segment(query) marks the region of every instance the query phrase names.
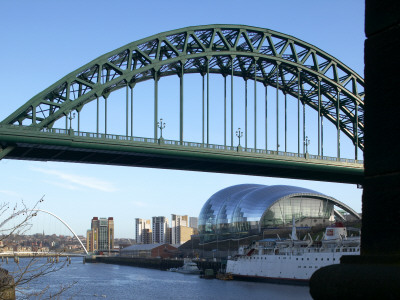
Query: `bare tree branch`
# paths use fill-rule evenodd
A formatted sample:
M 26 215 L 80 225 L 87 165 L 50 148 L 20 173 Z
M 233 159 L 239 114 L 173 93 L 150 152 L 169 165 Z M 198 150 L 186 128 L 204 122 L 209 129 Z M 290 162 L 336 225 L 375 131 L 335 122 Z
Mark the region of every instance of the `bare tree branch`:
M 35 256 L 23 261 L 25 263 L 19 263 L 19 258 L 14 266 L 14 270 L 8 272 L 14 279 L 14 283 L 3 280 L 9 278 L 0 274 L 0 294 L 11 287 L 15 288 L 16 292 L 21 299 L 29 299 L 33 297 L 36 299 L 58 299 L 64 292 L 72 287 L 76 282 L 61 285 L 58 289 L 54 290 L 54 287 L 48 286 L 39 291 L 32 291 L 30 284 L 43 277 L 51 273 L 59 271 L 65 267 L 68 262 L 59 263 L 52 260 L 43 261 L 43 257 Z M 0 203 L 0 241 L 3 242 L 3 247 L 8 240 L 15 236 L 25 234 L 32 226 L 32 218 L 36 216 L 38 205 L 44 201 L 44 195 L 33 207 L 28 209 L 23 200 L 20 205 L 16 204 L 11 209 L 9 203 Z M 53 254 L 60 255 L 63 251 Z

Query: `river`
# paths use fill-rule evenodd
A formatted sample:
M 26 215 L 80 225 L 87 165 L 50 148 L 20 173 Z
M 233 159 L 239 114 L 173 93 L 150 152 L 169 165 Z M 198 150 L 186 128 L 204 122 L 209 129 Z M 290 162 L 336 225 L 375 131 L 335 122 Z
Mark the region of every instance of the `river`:
M 195 275 L 186 275 L 178 273 L 127 266 L 96 263 L 82 263 L 82 258 L 72 258 L 71 263 L 58 271 L 47 274 L 24 286 L 23 293 L 39 292 L 49 287 L 45 295 L 53 294 L 62 286 L 77 282 L 61 295 L 59 299 L 200 299 L 236 299 L 245 300 L 249 298 L 254 299 L 283 299 L 287 300 L 294 299 L 298 300 L 311 299 L 309 292 L 309 287 L 238 281 L 225 281 L 214 279 L 202 279 Z M 12 271 L 17 265 L 10 260 L 8 264 L 2 263 L 2 267 Z M 21 257 L 19 265 L 25 265 L 29 259 Z M 43 298 L 29 296 L 28 299 L 41 299 Z M 24 294 L 20 293 L 19 298 Z M 47 259 L 42 259 L 43 263 Z

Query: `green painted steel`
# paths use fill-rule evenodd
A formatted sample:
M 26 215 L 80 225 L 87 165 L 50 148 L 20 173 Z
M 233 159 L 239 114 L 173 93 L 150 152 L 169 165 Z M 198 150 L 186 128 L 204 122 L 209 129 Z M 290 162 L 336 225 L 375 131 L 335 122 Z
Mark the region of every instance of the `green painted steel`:
M 6 155 L 12 159 L 74 162 L 161 168 L 263 176 L 292 178 L 334 182 L 353 183 L 362 183 L 364 171 L 362 161 L 332 157 L 321 157 L 314 155 L 298 157 L 296 153 L 258 149 L 246 149 L 240 146 L 236 147 L 180 141 L 120 135 L 79 132 L 68 129 L 58 129 L 26 127 L 11 125 L 0 125 L 0 138 L 3 143 L 18 145 L 16 148 L 8 147 L 0 152 L 0 159 Z M 240 127 L 236 134 L 241 137 Z M 162 129 L 163 124 L 159 123 Z
M 345 134 L 354 142 L 356 159 L 358 149 L 364 149 L 364 79 L 335 58 L 314 46 L 291 36 L 267 29 L 240 25 L 207 25 L 185 28 L 161 33 L 129 44 L 103 55 L 64 77 L 31 99 L 0 123 L 0 158 L 57 160 L 91 162 L 91 155 L 95 156 L 100 153 L 107 158 L 107 151 L 119 153 L 126 161 L 116 159 L 115 164 L 246 174 L 357 183 L 362 182 L 363 170 L 362 161 L 340 159 L 340 131 Z M 286 98 L 288 94 L 298 99 L 298 153 L 279 152 L 279 109 L 277 104 L 277 140 L 276 151 L 267 150 L 267 129 L 268 125 L 267 96 L 268 86 L 276 88 L 276 101 L 279 102 L 279 90 L 283 93 L 285 100 L 285 151 L 286 147 Z M 180 76 L 180 126 L 179 141 L 159 140 L 158 135 L 158 82 L 162 76 Z M 202 77 L 202 143 L 191 143 L 184 140 L 183 114 L 184 102 L 184 74 L 199 73 Z M 133 89 L 136 84 L 148 80 L 154 80 L 154 138 L 138 138 L 133 136 Z M 254 80 L 254 92 L 258 82 L 265 86 L 265 149 L 257 149 L 256 128 L 256 91 L 254 95 L 254 149 L 247 148 L 247 80 Z M 210 88 L 209 73 L 224 75 L 224 145 L 213 145 L 209 143 Z M 107 133 L 107 100 L 110 93 L 126 87 L 126 136 L 118 136 Z M 300 101 L 303 106 L 303 123 L 305 119 L 304 110 L 306 104 L 318 112 L 318 155 L 304 155 L 300 151 Z M 234 102 L 233 75 L 245 79 L 245 148 L 233 146 L 233 106 Z M 336 158 L 323 157 L 323 117 L 335 125 L 338 131 L 338 154 Z M 79 131 L 80 112 L 85 105 L 96 99 L 96 134 Z M 226 110 L 226 76 L 231 76 L 231 145 L 227 147 Z M 104 100 L 104 134 L 99 132 L 99 109 L 101 96 Z M 68 118 L 72 118 L 75 110 L 78 114 L 78 133 L 68 128 Z M 130 153 L 136 153 L 137 157 L 155 155 L 148 163 L 135 162 L 141 159 L 129 161 Z M 40 148 L 50 151 L 51 147 L 62 147 L 50 157 L 41 156 Z M 54 122 L 65 117 L 65 131 L 53 129 Z M 131 91 L 131 131 L 129 136 L 129 87 Z M 167 158 L 175 161 L 179 156 L 184 160 L 171 163 L 166 162 Z M 305 145 L 305 126 L 303 126 L 303 149 Z M 95 151 L 81 157 L 81 151 Z M 229 164 L 243 166 L 230 168 Z M 136 144 L 145 141 L 146 146 Z M 100 158 L 92 162 L 102 163 Z M 205 96 L 205 75 L 207 92 Z M 162 161 L 158 166 L 157 159 Z M 63 151 L 69 155 L 63 156 Z
M 110 93 L 123 87 L 154 78 L 156 72 L 159 78 L 182 73 L 202 73 L 209 66 L 209 73 L 230 74 L 248 79 L 254 79 L 266 85 L 276 86 L 285 93 L 301 98 L 302 102 L 318 111 L 318 83 L 320 79 L 321 93 L 324 98 L 321 104 L 321 114 L 334 124 L 362 150 L 364 146 L 364 79 L 332 56 L 314 46 L 294 37 L 268 29 L 239 25 L 207 25 L 185 28 L 161 33 L 129 44 L 103 55 L 66 76 L 35 96 L 0 123 L 3 124 L 31 125 L 41 128 L 51 128 L 55 121 L 101 96 L 107 98 Z M 301 70 L 301 83 L 306 85 L 299 89 L 297 74 Z M 275 72 L 278 64 L 280 73 Z M 340 97 L 335 93 L 340 90 Z

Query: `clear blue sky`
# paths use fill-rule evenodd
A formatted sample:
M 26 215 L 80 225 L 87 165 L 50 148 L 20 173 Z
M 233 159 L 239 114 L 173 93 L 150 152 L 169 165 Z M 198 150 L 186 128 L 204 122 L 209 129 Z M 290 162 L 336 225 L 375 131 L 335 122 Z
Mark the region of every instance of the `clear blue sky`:
M 195 25 L 218 24 L 241 24 L 267 28 L 294 36 L 316 46 L 332 55 L 363 76 L 364 18 L 364 0 L 342 1 L 266 1 L 161 1 L 92 1 L 58 0 L 17 1 L 5 0 L 0 3 L 0 19 L 1 37 L 0 58 L 2 69 L 0 73 L 0 121 L 32 97 L 67 74 L 103 54 L 136 40 L 161 32 Z M 79 234 L 85 234 L 92 217 L 115 217 L 116 237 L 134 238 L 134 218 L 150 218 L 156 215 L 164 215 L 170 218 L 171 213 L 198 216 L 203 204 L 212 194 L 225 187 L 239 183 L 287 184 L 310 188 L 336 198 L 361 212 L 361 191 L 354 185 L 244 176 L 94 165 L 2 160 L 0 164 L 0 202 L 16 202 L 22 199 L 30 206 L 45 193 L 45 201 L 40 208 L 50 211 L 63 219 Z M 46 232 L 52 232 L 51 225 L 41 225 Z

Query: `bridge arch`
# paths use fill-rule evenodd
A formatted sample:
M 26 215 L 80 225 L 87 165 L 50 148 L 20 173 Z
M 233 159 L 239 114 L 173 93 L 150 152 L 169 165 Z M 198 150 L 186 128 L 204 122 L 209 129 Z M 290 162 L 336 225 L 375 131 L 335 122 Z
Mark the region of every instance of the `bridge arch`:
M 364 79 L 331 55 L 310 44 L 289 35 L 266 29 L 240 25 L 205 25 L 173 30 L 155 35 L 133 42 L 101 56 L 69 74 L 35 96 L 0 123 L 18 125 L 26 124 L 39 128 L 51 128 L 58 119 L 66 117 L 75 110 L 79 113 L 86 104 L 100 97 L 106 98 L 113 92 L 124 87 L 132 89 L 137 83 L 148 80 L 154 80 L 155 90 L 154 138 L 157 139 L 157 122 L 158 116 L 156 90 L 160 77 L 176 75 L 183 79 L 184 74 L 200 73 L 203 77 L 210 73 L 220 74 L 225 77 L 242 77 L 245 81 L 253 80 L 275 88 L 298 99 L 299 103 L 306 105 L 317 111 L 320 118 L 324 117 L 336 126 L 338 134 L 338 146 L 341 132 L 348 136 L 355 146 L 357 160 L 357 148 L 364 150 Z M 181 116 L 180 133 L 180 141 L 183 142 L 183 122 Z M 183 98 L 181 93 L 181 112 Z M 233 127 L 230 133 L 233 137 Z
M 40 209 L 33 209 L 29 211 L 36 212 L 42 212 L 50 215 L 54 217 L 64 224 L 70 231 L 75 237 L 79 242 L 87 255 L 88 255 L 88 252 L 86 248 L 83 244 L 82 242 L 77 235 L 73 230 L 66 222 L 56 215 L 48 211 Z
M 88 252 L 86 248 L 83 244 L 82 242 L 77 235 L 73 230 L 66 222 L 56 215 L 48 211 L 40 209 L 28 209 L 26 210 L 24 209 L 13 214 L 8 220 L 13 218 L 13 217 L 21 214 L 25 214 L 25 213 L 29 214 L 33 212 L 33 214 L 37 212 L 42 212 L 50 215 L 54 217 L 66 226 L 74 236 L 79 242 L 81 245 L 86 254 L 88 254 Z

